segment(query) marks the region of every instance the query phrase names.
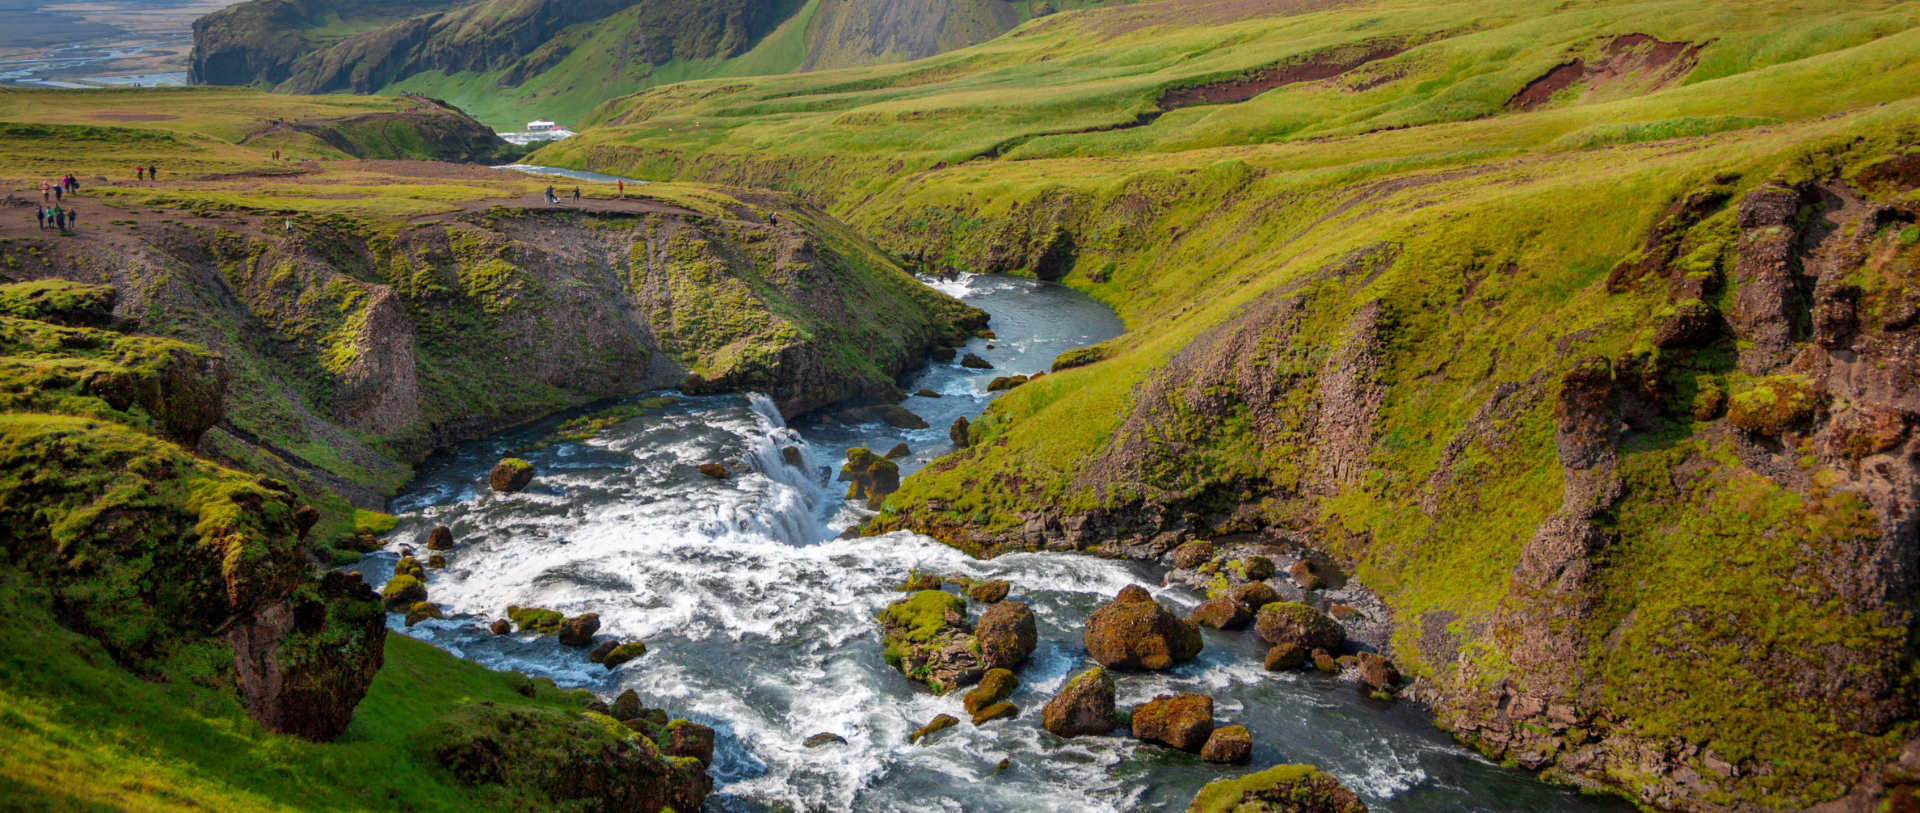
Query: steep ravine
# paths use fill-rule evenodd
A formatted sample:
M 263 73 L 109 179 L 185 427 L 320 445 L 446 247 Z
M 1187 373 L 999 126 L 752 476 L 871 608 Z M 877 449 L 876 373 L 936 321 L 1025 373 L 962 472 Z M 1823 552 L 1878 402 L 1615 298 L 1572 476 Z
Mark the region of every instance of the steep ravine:
M 1123 731 L 1065 741 L 1040 727 L 1040 706 L 1088 661 L 1080 633 L 1090 611 L 1127 584 L 1146 584 L 1183 615 L 1205 596 L 1179 584 L 1159 588 L 1160 568 L 1069 553 L 1016 554 L 982 561 L 913 533 L 847 540 L 836 535 L 868 513 L 846 501 L 830 473 L 847 446 L 910 446 L 904 469 L 952 450 L 945 423 L 980 415 L 994 377 L 1043 371 L 1061 352 L 1116 336 L 1119 322 L 1083 295 L 1033 280 L 965 275 L 936 285 L 993 314 L 994 336 L 961 347 L 994 365 L 985 371 L 936 360 L 905 382 L 905 406 L 941 425 L 915 430 L 821 414 L 787 425 L 764 398 L 649 394 L 477 441 L 429 462 L 392 505 L 402 519 L 384 551 L 356 567 L 375 584 L 383 583 L 403 548 L 420 558 L 431 527 L 448 526 L 453 544 L 433 552 L 445 566 L 427 569 L 426 590 L 447 617 L 391 627 L 495 668 L 511 668 L 610 696 L 629 689 L 717 731 L 712 810 L 1089 810 L 1181 809 L 1204 782 L 1245 772 L 1135 740 Z M 1578 797 L 1479 758 L 1432 729 L 1417 706 L 1371 701 L 1349 681 L 1307 672 L 1266 672 L 1252 631 L 1208 631 L 1202 657 L 1171 672 L 1120 675 L 1121 703 L 1128 708 L 1170 691 L 1213 695 L 1217 717 L 1253 731 L 1255 766 L 1304 761 L 1322 766 L 1382 811 L 1610 810 L 1621 805 Z M 915 745 L 907 734 L 940 713 L 960 714 L 960 694 L 931 695 L 884 663 L 874 617 L 911 571 L 1006 580 L 1039 617 L 1039 648 L 1019 673 L 1015 718 L 956 727 Z M 604 640 L 645 640 L 647 653 L 611 671 L 546 635 L 489 633 L 487 626 L 511 604 L 598 615 Z M 491 494 L 483 478 L 496 459 L 523 454 L 537 472 L 525 492 Z M 704 475 L 698 466 L 718 462 L 732 470 L 724 480 Z M 808 746 L 822 732 L 845 740 Z

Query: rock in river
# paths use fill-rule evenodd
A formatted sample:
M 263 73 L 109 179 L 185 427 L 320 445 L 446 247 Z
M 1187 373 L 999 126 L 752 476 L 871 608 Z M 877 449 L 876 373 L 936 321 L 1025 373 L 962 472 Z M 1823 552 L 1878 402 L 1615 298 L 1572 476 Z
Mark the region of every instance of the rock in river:
M 1101 667 L 1092 667 L 1072 677 L 1044 707 L 1042 713 L 1043 725 L 1049 732 L 1062 737 L 1107 734 L 1119 725 L 1115 702 L 1115 687 L 1111 677 Z
M 1087 620 L 1083 640 L 1088 653 L 1104 667 L 1126 669 L 1160 670 L 1195 657 L 1202 649 L 1202 639 L 1197 625 L 1179 618 L 1156 603 L 1144 589 L 1131 585 L 1121 591 L 1116 599 L 1098 608 Z
M 513 493 L 521 490 L 529 484 L 533 476 L 533 467 L 528 461 L 517 458 L 504 458 L 497 463 L 489 473 L 489 483 L 492 490 L 502 493 Z

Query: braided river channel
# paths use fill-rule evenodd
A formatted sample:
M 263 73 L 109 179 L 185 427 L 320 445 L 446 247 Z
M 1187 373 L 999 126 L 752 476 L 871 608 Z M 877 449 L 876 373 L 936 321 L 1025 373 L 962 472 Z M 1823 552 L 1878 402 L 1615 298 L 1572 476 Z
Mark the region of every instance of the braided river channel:
M 1044 370 L 1059 352 L 1117 336 L 1123 325 L 1104 305 L 1062 286 L 1016 278 L 965 275 L 932 284 L 987 311 L 998 338 L 969 343 L 993 370 L 935 362 L 905 381 L 906 391 L 934 390 L 903 402 L 931 425 L 921 431 L 803 419 L 789 426 L 764 396 L 670 396 L 674 402 L 611 425 L 588 439 L 539 444 L 567 415 L 455 448 L 427 462 L 389 508 L 402 518 L 387 547 L 357 566 L 370 582 L 384 583 L 403 545 L 417 547 L 432 525 L 450 525 L 456 541 L 444 569 L 429 571 L 428 588 L 447 618 L 392 628 L 489 667 L 549 678 L 609 698 L 630 687 L 647 704 L 713 727 L 718 738 L 709 811 L 1075 811 L 1182 810 L 1205 782 L 1284 762 L 1315 763 L 1358 793 L 1375 811 L 1625 810 L 1624 804 L 1580 795 L 1491 762 L 1452 742 L 1415 704 L 1370 701 L 1346 681 L 1312 672 L 1269 673 L 1261 667 L 1265 647 L 1252 631 L 1206 631 L 1201 656 L 1164 673 L 1118 675 L 1121 709 L 1164 693 L 1201 692 L 1214 697 L 1217 724 L 1244 724 L 1255 738 L 1252 766 L 1220 766 L 1125 735 L 1060 739 L 1042 729 L 1040 708 L 1072 674 L 1090 664 L 1079 638 L 1086 616 L 1127 584 L 1145 584 L 1159 601 L 1182 616 L 1205 597 L 1184 586 L 1162 586 L 1159 568 L 1068 553 L 1022 553 L 980 561 L 926 537 L 903 533 L 851 540 L 838 537 L 864 513 L 843 500 L 844 484 L 831 481 L 847 447 L 909 445 L 903 475 L 949 451 L 948 424 L 985 408 L 990 378 Z M 959 694 L 933 696 L 884 663 L 875 616 L 910 570 L 1008 580 L 1038 620 L 1040 644 L 1019 673 L 1018 716 L 975 727 L 965 721 Z M 647 642 L 647 654 L 610 672 L 551 636 L 490 634 L 486 626 L 512 603 L 601 616 L 600 636 Z M 485 487 L 489 467 L 510 452 L 532 461 L 537 475 L 525 492 L 499 496 Z M 943 712 L 964 721 L 914 746 L 908 733 Z M 699 464 L 731 461 L 743 472 L 722 481 L 701 475 Z M 846 741 L 810 748 L 803 741 L 824 731 Z M 802 467 L 786 461 L 788 446 L 799 448 Z

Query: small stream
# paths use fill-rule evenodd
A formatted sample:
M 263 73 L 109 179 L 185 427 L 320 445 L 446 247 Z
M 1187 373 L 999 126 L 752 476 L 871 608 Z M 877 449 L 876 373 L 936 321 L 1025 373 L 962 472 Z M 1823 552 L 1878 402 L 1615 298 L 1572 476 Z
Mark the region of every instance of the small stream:
M 1618 802 L 1586 798 L 1491 763 L 1449 741 L 1416 706 L 1369 701 L 1345 683 L 1313 673 L 1267 673 L 1260 664 L 1265 648 L 1251 631 L 1206 633 L 1203 655 L 1164 674 L 1126 674 L 1118 680 L 1122 707 L 1168 692 L 1199 691 L 1214 697 L 1216 721 L 1248 725 L 1257 742 L 1252 767 L 1220 767 L 1123 735 L 1062 740 L 1040 728 L 1040 708 L 1087 659 L 1078 639 L 1086 615 L 1128 583 L 1159 584 L 1156 573 L 1142 565 L 1067 554 L 1014 554 L 983 562 L 916 534 L 836 539 L 861 513 L 839 498 L 845 486 L 829 481 L 847 447 L 909 445 L 908 471 L 948 451 L 946 428 L 954 417 L 980 414 L 991 377 L 1044 369 L 1060 351 L 1117 336 L 1122 327 L 1112 313 L 1086 296 L 1053 284 L 1005 277 L 967 276 L 932 284 L 989 312 L 998 338 L 966 347 L 995 364 L 988 372 L 935 362 L 905 386 L 939 393 L 904 402 L 932 426 L 910 431 L 809 418 L 788 427 L 764 396 L 692 397 L 614 425 L 586 441 L 555 443 L 524 454 L 537 467 L 534 485 L 515 495 L 493 495 L 484 485 L 491 463 L 549 433 L 561 417 L 461 447 L 430 462 L 390 507 L 403 518 L 387 549 L 358 566 L 377 585 L 389 574 L 400 545 L 418 545 L 432 525 L 449 524 L 457 541 L 445 570 L 430 571 L 429 594 L 449 618 L 396 629 L 488 666 L 541 675 L 609 697 L 631 687 L 648 703 L 714 727 L 719 737 L 708 809 L 723 811 L 1058 811 L 1181 810 L 1205 782 L 1281 762 L 1311 762 L 1333 773 L 1379 811 L 1625 810 Z M 959 692 L 942 698 L 919 690 L 883 662 L 874 616 L 909 569 L 1008 579 L 1039 620 L 1041 645 L 1020 672 L 1019 717 L 976 728 L 964 722 L 914 746 L 906 735 L 939 713 L 962 714 Z M 489 635 L 484 628 L 511 603 L 601 614 L 601 636 L 647 641 L 649 653 L 611 673 L 550 637 Z M 1184 587 L 1160 587 L 1155 597 L 1183 614 L 1203 597 Z M 741 461 L 751 472 L 722 481 L 702 476 L 699 463 Z M 802 740 L 822 731 L 847 742 L 808 749 Z M 782 460 L 788 445 L 800 447 L 803 467 Z

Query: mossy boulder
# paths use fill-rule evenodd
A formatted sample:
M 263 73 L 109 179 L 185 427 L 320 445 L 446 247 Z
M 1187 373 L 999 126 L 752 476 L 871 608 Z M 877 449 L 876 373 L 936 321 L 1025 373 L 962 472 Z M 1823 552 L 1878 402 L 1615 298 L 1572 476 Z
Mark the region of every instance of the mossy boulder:
M 591 644 L 593 636 L 600 627 L 600 619 L 597 613 L 585 613 L 564 620 L 556 631 L 559 641 L 564 645 L 574 647 L 584 647 Z
M 420 577 L 403 573 L 398 573 L 386 583 L 381 592 L 381 599 L 392 611 L 426 601 L 428 595 L 426 587 Z
M 1162 695 L 1135 708 L 1131 716 L 1132 734 L 1139 739 L 1162 743 L 1178 749 L 1198 753 L 1213 731 L 1213 700 L 1206 695 L 1189 693 L 1177 695 Z
M 494 635 L 505 635 L 512 632 L 513 626 L 511 622 L 506 619 L 497 619 L 489 625 L 489 632 Z
M 715 731 L 710 727 L 682 719 L 674 719 L 665 726 L 662 748 L 668 755 L 695 759 L 704 767 L 711 767 L 715 744 Z
M 1213 543 L 1202 540 L 1194 540 L 1185 543 L 1174 549 L 1170 556 L 1170 562 L 1173 567 L 1181 569 L 1191 569 L 1199 567 L 1211 561 L 1217 552 Z
M 493 491 L 501 493 L 514 493 L 523 489 L 531 482 L 534 472 L 532 464 L 523 459 L 510 457 L 500 460 L 491 470 L 488 477 L 489 485 Z
M 994 668 L 987 671 L 978 685 L 968 692 L 963 699 L 963 706 L 969 714 L 975 714 L 981 709 L 1008 698 L 1019 685 L 1019 678 L 1008 668 Z
M 444 555 L 436 553 L 429 556 L 427 563 L 428 569 L 443 569 L 447 567 L 447 561 Z
M 957 448 L 966 448 L 971 444 L 970 431 L 970 425 L 965 416 L 955 418 L 949 429 L 949 440 Z
M 454 542 L 452 532 L 447 526 L 439 525 L 431 529 L 425 543 L 426 549 L 434 551 L 442 551 L 452 549 Z
M 1230 597 L 1220 596 L 1203 602 L 1194 609 L 1190 615 L 1190 619 L 1193 623 L 1217 629 L 1239 629 L 1251 621 L 1253 617 L 1252 613 Z
M 1372 652 L 1361 652 L 1357 657 L 1357 671 L 1362 684 L 1373 691 L 1390 693 L 1398 688 L 1401 681 L 1401 676 L 1397 668 L 1389 658 Z
M 457 705 L 430 728 L 425 750 L 441 766 L 463 783 L 532 789 L 557 802 L 582 802 L 592 809 L 650 811 L 699 809 L 712 784 L 700 760 L 673 757 L 651 740 L 592 712 L 542 706 L 503 706 L 482 702 Z
M 879 404 L 848 408 L 835 414 L 840 421 L 851 424 L 868 423 L 880 423 L 894 428 L 911 430 L 928 428 L 929 424 L 921 417 L 907 408 L 897 404 Z
M 1035 618 L 1029 607 L 1024 602 L 1003 600 L 993 603 L 984 610 L 975 626 L 974 634 L 979 643 L 982 658 L 989 667 L 1014 668 L 1025 662 L 1037 646 L 1037 628 Z
M 642 641 L 619 643 L 605 654 L 601 662 L 606 669 L 612 670 L 645 654 L 648 646 Z
M 1279 595 L 1272 587 L 1263 582 L 1252 582 L 1235 586 L 1226 595 L 1250 613 L 1257 613 L 1262 606 L 1279 600 Z
M 971 369 L 976 369 L 983 370 L 992 368 L 992 365 L 983 358 L 973 353 L 969 352 L 964 355 L 960 362 L 961 366 Z
M 1265 604 L 1256 615 L 1256 629 L 1262 638 L 1270 644 L 1290 643 L 1308 649 L 1337 649 L 1345 640 L 1344 632 L 1338 623 L 1324 613 L 1299 602 L 1283 601 Z
M 1015 717 L 1018 713 L 1018 708 L 1009 702 L 1000 701 L 982 708 L 972 714 L 971 720 L 973 725 L 978 726 L 997 719 Z
M 924 725 L 909 734 L 909 742 L 917 744 L 937 732 L 957 724 L 959 720 L 952 715 L 940 714 Z
M 884 456 L 886 459 L 895 460 L 908 457 L 911 453 L 910 447 L 906 443 L 902 442 L 894 445 Z
M 1012 389 L 1028 382 L 1029 378 L 1023 375 L 1006 376 L 996 377 L 990 381 L 987 387 L 987 392 L 998 392 Z
M 1117 669 L 1160 670 L 1193 658 L 1201 651 L 1203 643 L 1197 626 L 1174 615 L 1161 606 L 1137 586 L 1128 586 L 1119 597 L 1095 610 L 1088 618 L 1082 640 L 1089 654 L 1104 667 Z
M 410 627 L 422 621 L 430 619 L 444 619 L 444 614 L 439 605 L 431 602 L 422 601 L 415 603 L 407 609 L 404 621 L 405 625 Z
M 1798 375 L 1781 375 L 1763 379 L 1733 396 L 1727 407 L 1727 419 L 1730 424 L 1751 434 L 1766 436 L 1777 436 L 1810 420 L 1818 407 L 1818 395 L 1809 379 Z
M 507 609 L 507 617 L 523 632 L 532 632 L 547 634 L 558 632 L 567 617 L 556 611 L 541 608 L 510 605 Z
M 990 604 L 1004 600 L 1010 591 L 1010 583 L 1005 580 L 987 580 L 974 583 L 966 589 L 967 597 L 977 602 Z
M 411 556 L 403 556 L 396 563 L 394 570 L 394 576 L 405 575 L 423 581 L 426 577 L 425 569 L 418 560 Z
M 1269 671 L 1287 671 L 1301 668 L 1307 663 L 1308 651 L 1296 643 L 1281 643 L 1271 646 L 1264 657 L 1264 668 Z
M 119 295 L 113 286 L 82 283 L 56 278 L 0 285 L 0 315 L 35 320 L 76 327 L 108 327 L 112 321 L 112 312 Z
M 1108 349 L 1100 345 L 1094 345 L 1085 347 L 1071 349 L 1057 355 L 1050 366 L 1051 371 L 1056 372 L 1084 366 L 1098 362 L 1107 357 Z
M 935 692 L 942 693 L 977 682 L 986 670 L 980 644 L 968 626 L 965 601 L 958 596 L 939 590 L 922 590 L 890 604 L 878 614 L 884 644 L 883 657 L 910 679 L 923 683 Z
M 848 499 L 863 501 L 871 508 L 878 508 L 886 496 L 897 490 L 900 484 L 899 470 L 896 463 L 878 455 L 863 447 L 857 447 L 848 451 L 846 461 L 841 469 L 839 480 L 850 484 L 846 495 Z
M 937 590 L 942 587 L 943 581 L 938 575 L 917 571 L 910 571 L 907 577 L 893 589 L 899 592 L 917 592 L 925 590 Z
M 1042 711 L 1043 726 L 1056 736 L 1069 737 L 1106 734 L 1120 725 L 1115 702 L 1115 685 L 1110 675 L 1101 667 L 1092 667 L 1072 677 L 1053 698 L 1046 703 Z
M 1367 809 L 1355 794 L 1315 767 L 1306 765 L 1281 765 L 1236 778 L 1217 780 L 1203 787 L 1190 803 L 1187 813 L 1366 813 Z
M 726 479 L 730 476 L 728 469 L 723 464 L 712 462 L 699 464 L 698 469 L 701 474 L 706 477 L 717 480 Z
M 1243 764 L 1251 761 L 1252 743 L 1250 733 L 1243 725 L 1233 725 L 1215 729 L 1209 736 L 1199 752 L 1203 761 L 1221 764 Z
M 1288 568 L 1289 579 L 1304 590 L 1312 590 L 1320 588 L 1324 583 L 1309 560 L 1301 559 Z
M 1276 567 L 1269 557 L 1257 555 L 1249 555 L 1233 562 L 1228 569 L 1238 580 L 1250 582 L 1263 580 L 1272 577 L 1276 571 Z

